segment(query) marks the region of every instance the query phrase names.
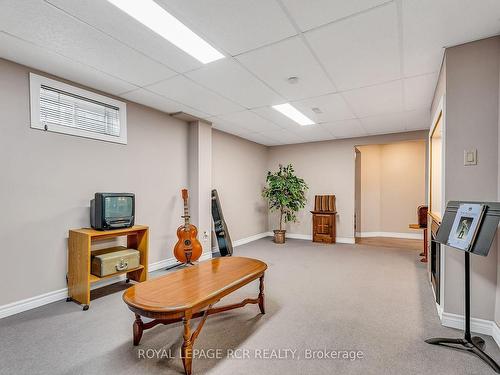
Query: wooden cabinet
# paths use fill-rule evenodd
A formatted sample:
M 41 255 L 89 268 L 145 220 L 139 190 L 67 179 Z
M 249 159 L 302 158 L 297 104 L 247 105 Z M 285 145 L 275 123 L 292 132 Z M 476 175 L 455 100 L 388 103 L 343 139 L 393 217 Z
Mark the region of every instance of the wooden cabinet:
M 317 195 L 315 198 L 315 209 L 311 211 L 312 215 L 313 235 L 313 242 L 330 243 L 336 243 L 336 212 L 335 195 Z
M 331 213 L 318 212 L 312 211 L 313 217 L 313 242 L 334 243 L 336 242 L 336 222 L 335 224 L 336 213 L 333 212 Z
M 68 248 L 68 272 L 67 276 L 68 286 L 68 300 L 73 300 L 83 305 L 84 310 L 89 309 L 90 299 L 90 291 L 91 285 L 101 280 L 124 274 L 129 279 L 139 282 L 147 281 L 148 255 L 148 248 L 149 230 L 147 226 L 137 225 L 130 228 L 121 229 L 106 231 L 98 231 L 90 228 L 74 229 L 69 231 Z M 137 249 L 140 253 L 140 265 L 133 269 L 129 269 L 106 276 L 102 278 L 91 274 L 91 262 L 92 244 L 96 241 L 113 239 L 123 236 L 127 238 L 127 247 Z

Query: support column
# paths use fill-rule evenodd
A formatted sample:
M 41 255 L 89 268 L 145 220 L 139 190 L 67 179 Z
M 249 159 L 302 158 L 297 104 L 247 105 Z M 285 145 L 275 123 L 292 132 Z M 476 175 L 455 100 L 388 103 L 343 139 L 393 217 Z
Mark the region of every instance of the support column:
M 198 236 L 203 248 L 203 253 L 211 253 L 211 229 L 212 225 L 211 210 L 211 195 L 212 183 L 211 179 L 212 171 L 212 132 L 211 123 L 198 119 L 188 122 L 189 130 L 189 145 L 188 150 L 189 182 L 190 208 L 191 222 L 198 227 Z

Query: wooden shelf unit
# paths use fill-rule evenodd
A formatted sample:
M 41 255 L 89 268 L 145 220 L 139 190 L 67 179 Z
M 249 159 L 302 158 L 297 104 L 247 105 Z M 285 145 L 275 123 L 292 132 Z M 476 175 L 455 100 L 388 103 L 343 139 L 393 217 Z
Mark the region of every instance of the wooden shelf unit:
M 99 231 L 89 228 L 73 229 L 69 231 L 68 246 L 68 272 L 67 276 L 68 286 L 68 299 L 78 302 L 84 306 L 84 310 L 88 309 L 90 302 L 90 288 L 93 283 L 123 274 L 126 274 L 127 278 L 138 282 L 147 281 L 148 266 L 149 227 L 141 225 L 136 225 L 130 228 L 105 231 Z M 133 269 L 115 273 L 104 277 L 99 277 L 91 274 L 91 262 L 92 244 L 96 241 L 118 238 L 117 237 L 127 236 L 127 247 L 137 249 L 140 253 L 140 266 Z
M 310 211 L 312 214 L 312 224 L 313 242 L 328 243 L 336 243 L 336 199 L 335 195 L 315 195 L 315 203 L 314 210 Z
M 144 269 L 144 266 L 140 265 L 141 266 L 128 270 L 126 270 L 101 277 L 91 274 L 90 275 L 90 280 L 89 280 L 91 284 L 99 281 L 118 276 L 122 274 L 127 274 L 136 271 Z

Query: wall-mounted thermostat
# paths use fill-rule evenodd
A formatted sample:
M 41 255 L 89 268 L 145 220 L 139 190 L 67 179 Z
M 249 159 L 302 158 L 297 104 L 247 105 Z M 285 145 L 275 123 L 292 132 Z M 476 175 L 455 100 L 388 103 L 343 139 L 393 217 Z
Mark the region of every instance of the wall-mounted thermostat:
M 477 164 L 477 149 L 472 149 L 468 150 L 464 150 L 464 166 L 478 165 Z

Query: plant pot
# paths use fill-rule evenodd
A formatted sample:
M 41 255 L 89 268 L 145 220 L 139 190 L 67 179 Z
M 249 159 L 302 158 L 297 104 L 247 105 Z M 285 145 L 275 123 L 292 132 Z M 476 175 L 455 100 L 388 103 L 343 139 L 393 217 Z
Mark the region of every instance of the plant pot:
M 286 230 L 274 230 L 274 242 L 278 244 L 284 244 L 285 242 L 285 236 Z

